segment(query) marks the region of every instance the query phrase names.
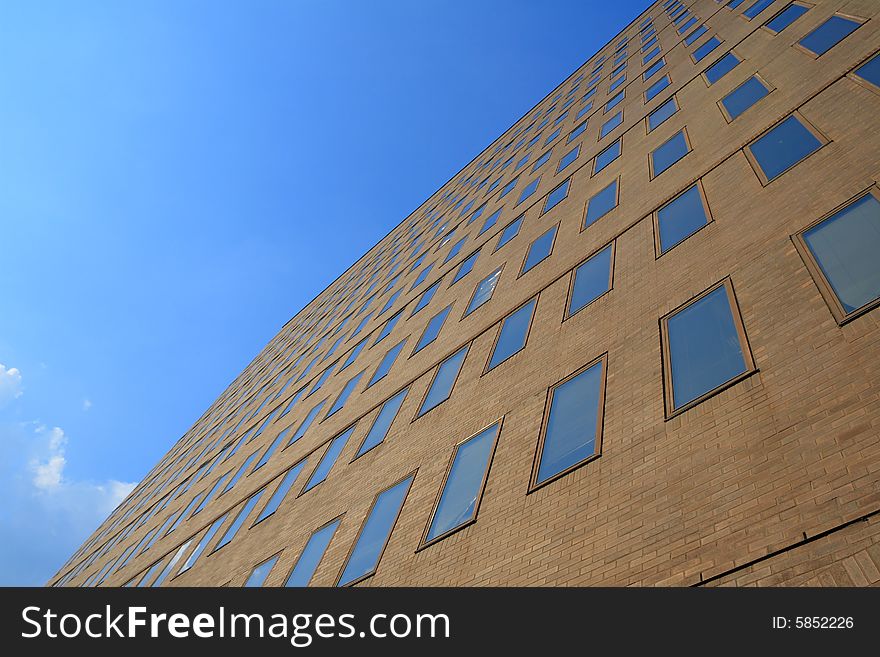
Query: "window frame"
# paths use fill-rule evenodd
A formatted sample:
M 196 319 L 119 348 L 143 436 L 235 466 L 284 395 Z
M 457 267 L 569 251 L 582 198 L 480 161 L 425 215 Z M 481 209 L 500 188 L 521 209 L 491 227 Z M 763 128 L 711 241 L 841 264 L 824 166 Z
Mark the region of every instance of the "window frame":
M 372 452 L 381 446 L 385 441 L 380 442 L 361 453 L 361 449 L 372 431 L 385 405 L 400 394 L 405 393 L 397 412 L 392 419 L 388 429 L 389 433 L 395 421 L 402 413 L 403 407 L 406 402 L 412 387 L 412 382 L 398 389 L 369 411 L 364 417 L 370 413 L 376 412 L 375 416 L 370 423 L 368 428 L 359 442 L 353 456 L 348 463 L 350 464 Z
M 584 203 L 584 207 L 579 225 L 579 234 L 586 230 L 595 223 L 609 214 L 619 207 L 620 197 L 621 180 L 622 176 L 619 174 L 614 178 L 586 200 Z M 613 207 L 594 221 L 588 225 L 586 224 L 587 214 L 589 207 L 590 201 L 599 194 L 606 190 L 611 184 L 615 184 L 615 203 Z
M 825 55 L 854 33 L 866 23 L 869 19 L 864 18 L 854 15 L 845 13 L 838 11 L 834 11 L 817 25 L 808 32 L 791 44 L 793 48 L 815 60 L 819 59 Z M 835 43 L 822 53 L 818 54 L 801 45 L 800 41 L 811 35 L 834 17 L 837 17 L 857 23 L 857 27 L 851 32 Z
M 719 82 L 729 73 L 746 60 L 745 60 L 733 47 L 715 60 L 708 66 L 703 69 L 699 74 L 705 83 L 707 87 L 711 87 Z M 715 82 L 710 81 L 707 75 L 707 71 L 719 63 L 730 54 L 739 61 Z
M 480 375 L 480 378 L 495 369 L 515 356 L 525 349 L 527 345 L 535 319 L 540 298 L 540 291 L 538 293 L 526 300 L 504 315 L 497 323 L 497 328 L 483 369 Z M 505 320 L 533 301 L 535 302 L 526 331 L 523 347 L 514 352 L 499 362 L 495 366 L 490 367 L 491 361 L 498 343 Z
M 592 178 L 599 174 L 610 166 L 611 163 L 622 157 L 623 151 L 623 139 L 626 133 L 623 133 L 617 138 L 600 151 L 592 158 L 591 167 L 591 173 L 590 177 Z M 598 157 L 610 149 L 615 143 L 619 144 L 619 153 L 615 158 L 611 160 L 599 170 L 595 170 L 598 162 Z
M 781 178 L 795 167 L 819 152 L 830 143 L 829 139 L 801 114 L 800 110 L 796 109 L 783 117 L 771 126 L 754 137 L 742 147 L 742 151 L 758 178 L 760 183 L 764 187 Z M 819 147 L 804 157 L 793 163 L 770 179 L 768 179 L 758 161 L 753 154 L 750 147 L 792 116 L 796 118 L 820 143 Z
M 460 377 L 473 343 L 473 339 L 449 352 L 432 367 L 430 380 L 416 407 L 415 413 L 409 424 L 411 424 L 435 410 L 450 399 Z M 462 362 L 454 379 L 453 379 L 449 394 L 446 398 L 429 409 L 422 412 L 422 410 L 439 373 L 441 366 L 463 349 L 466 350 Z
M 664 420 L 668 421 L 690 410 L 703 402 L 746 379 L 759 371 L 754 359 L 742 317 L 742 313 L 736 297 L 731 278 L 727 276 L 678 306 L 660 318 L 662 384 L 664 403 Z M 743 372 L 720 384 L 678 408 L 674 407 L 672 383 L 671 353 L 669 349 L 669 341 L 668 320 L 678 313 L 704 298 L 721 287 L 724 287 L 743 357 L 745 368 Z
M 654 238 L 655 256 L 656 260 L 668 253 L 714 222 L 714 218 L 710 208 L 701 177 L 693 183 L 688 185 L 655 209 L 651 214 Z M 679 198 L 695 185 L 697 186 L 701 201 L 707 220 L 705 224 L 689 235 L 664 251 L 663 252 L 660 236 L 659 215 L 659 211 L 667 206 Z
M 476 311 L 481 307 L 490 302 L 493 296 L 508 261 L 506 261 L 494 269 L 487 275 L 482 278 L 474 287 L 471 294 L 468 298 L 468 302 L 465 306 L 464 313 L 459 321 L 464 319 Z M 481 283 L 494 274 L 497 272 L 497 280 L 495 286 L 489 299 L 473 309 L 469 309 L 472 303 Z
M 845 76 L 849 79 L 875 94 L 880 94 L 880 86 L 876 85 L 868 80 L 859 76 L 856 72 L 857 70 L 872 60 L 880 56 L 880 51 L 876 51 L 862 60 L 849 71 Z
M 614 288 L 614 276 L 616 253 L 616 237 L 593 251 L 586 257 L 571 269 L 567 274 L 568 278 L 566 297 L 562 312 L 563 313 L 562 322 L 563 323 L 572 318 L 612 291 Z M 569 313 L 574 291 L 575 277 L 577 269 L 609 246 L 611 247 L 611 256 L 609 266 L 609 280 L 608 289 L 597 297 L 573 312 Z
M 730 124 L 764 99 L 771 95 L 777 88 L 767 81 L 760 73 L 756 71 L 727 93 L 715 102 L 719 108 L 726 122 Z M 731 117 L 723 102 L 724 100 L 747 84 L 753 78 L 757 79 L 764 87 L 767 93 L 757 100 L 735 117 Z
M 337 533 L 347 512 L 343 512 L 315 529 L 310 533 L 290 566 L 281 582 L 281 588 L 287 587 L 287 583 L 290 578 L 310 540 L 315 534 L 332 524 L 339 522 L 331 537 L 311 577 L 305 587 L 310 587 L 312 582 L 320 567 Z
M 693 147 L 689 137 L 686 125 L 683 125 L 680 130 L 674 133 L 667 139 L 648 152 L 648 160 L 649 180 L 652 181 L 667 171 L 693 151 Z M 679 133 L 683 134 L 687 150 L 683 155 L 660 171 L 659 173 L 655 173 L 654 169 L 653 156 L 655 152 L 673 140 Z
M 644 116 L 644 123 L 646 131 L 645 135 L 649 135 L 657 129 L 681 110 L 681 105 L 677 97 L 677 93 L 672 93 L 669 98 L 659 104 Z M 674 112 L 652 129 L 650 125 L 650 117 L 653 115 L 669 102 L 672 102 L 676 108 Z
M 880 187 L 875 183 L 835 207 L 793 234 L 791 238 L 805 266 L 838 325 L 842 326 L 880 306 L 880 297 L 850 312 L 845 310 L 839 300 L 830 282 L 827 278 L 809 246 L 804 238 L 805 233 L 866 196 L 871 195 L 880 203 Z
M 526 495 L 531 494 L 601 457 L 602 453 L 603 431 L 607 382 L 608 352 L 606 351 L 562 379 L 549 386 L 546 393 L 539 436 L 534 455 L 528 487 Z M 556 389 L 575 378 L 600 362 L 602 363 L 602 373 L 597 404 L 597 422 L 594 454 L 558 472 L 539 483 L 537 481 L 542 453 L 545 444 L 550 412 L 554 393 Z
M 561 225 L 561 221 L 546 227 L 546 229 L 531 242 L 525 253 L 516 278 L 517 281 L 523 276 L 531 271 L 543 262 L 552 256 Z M 537 261 L 526 271 L 525 266 L 530 254 L 531 249 L 535 242 L 545 236 L 550 230 L 554 231 L 553 237 L 550 244 L 550 248 L 546 256 Z M 494 296 L 494 288 L 493 293 Z
M 476 523 L 482 499 L 484 495 L 490 472 L 503 426 L 504 415 L 453 445 L 452 453 L 448 461 L 439 487 L 434 499 L 431 512 L 429 516 L 415 552 L 417 553 Z M 470 519 L 443 533 L 429 540 L 427 538 L 431 526 L 434 519 L 443 493 L 447 484 L 455 458 L 461 446 L 497 424 L 497 427 L 485 469 L 479 487 L 479 492 L 476 498 L 473 515 Z
M 806 9 L 805 14 L 809 12 L 809 10 L 815 7 L 815 5 L 801 0 L 794 0 L 784 6 L 759 26 L 774 36 L 780 34 L 785 28 L 779 31 L 775 31 L 768 26 L 768 24 L 778 17 L 792 5 L 798 5 Z M 800 16 L 786 26 L 786 29 L 797 20 L 802 16 Z

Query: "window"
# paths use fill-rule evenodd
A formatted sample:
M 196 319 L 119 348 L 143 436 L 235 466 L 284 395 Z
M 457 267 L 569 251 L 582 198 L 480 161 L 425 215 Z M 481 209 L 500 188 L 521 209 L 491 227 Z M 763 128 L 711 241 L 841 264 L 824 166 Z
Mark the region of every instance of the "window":
M 709 85 L 712 85 L 733 69 L 741 61 L 733 52 L 729 52 L 705 70 L 705 76 Z
M 481 235 L 494 226 L 501 213 L 503 208 L 498 209 L 498 210 L 488 217 L 487 217 L 479 231 L 477 236 Z
M 420 417 L 449 398 L 463 363 L 469 347 L 465 346 L 444 361 L 439 365 L 423 402 L 416 417 Z
M 692 56 L 695 62 L 699 62 L 703 59 L 722 43 L 717 37 L 713 36 L 702 45 L 695 50 Z
M 594 174 L 599 172 L 620 156 L 621 152 L 621 141 L 619 137 L 618 139 L 607 147 L 596 156 L 594 166 Z
M 203 499 L 197 508 L 193 511 L 192 516 L 196 515 L 204 509 L 207 504 L 220 489 L 221 485 L 223 484 L 230 473 L 228 472 L 218 478 L 214 485 Z
M 520 159 L 517 163 L 514 168 L 514 172 L 518 171 L 521 167 L 525 165 L 529 159 L 531 154 L 529 153 L 528 153 Z
M 505 318 L 502 323 L 487 366 L 487 371 L 492 369 L 523 349 L 526 344 L 527 337 L 531 324 L 537 299 L 533 298 Z
M 442 539 L 455 531 L 475 522 L 479 505 L 489 473 L 489 469 L 500 429 L 500 422 L 483 430 L 456 446 L 442 485 L 440 494 L 426 529 L 422 544 L 427 545 Z
M 561 158 L 559 163 L 557 167 L 557 173 L 563 170 L 569 165 L 577 158 L 579 153 L 580 145 L 578 145 L 567 153 Z
M 444 259 L 442 263 L 444 265 L 458 255 L 467 239 L 467 237 L 464 237 L 454 244 Z
M 601 442 L 605 369 L 606 357 L 603 356 L 580 371 L 552 387 L 548 396 L 546 417 L 540 438 L 532 479 L 532 489 L 562 476 L 599 455 Z
M 655 217 L 658 243 L 658 255 L 664 253 L 709 223 L 710 218 L 706 201 L 700 184 L 696 183 L 658 210 Z
M 262 587 L 265 581 L 278 559 L 278 554 L 265 561 L 254 568 L 248 578 L 243 587 Z
M 822 144 L 815 134 L 800 121 L 796 115 L 791 115 L 778 124 L 747 147 L 746 152 L 751 154 L 765 178 L 764 182 L 768 182 L 774 179 L 820 148 Z
M 340 369 L 340 371 L 345 369 L 353 363 L 363 349 L 366 342 L 366 338 L 362 340 L 350 351 L 348 356 Z
M 410 288 L 410 290 L 414 289 L 420 285 L 427 277 L 433 267 L 433 263 L 424 268 L 419 274 L 415 280 Z M 388 306 L 386 303 L 386 307 L 382 309 L 379 314 L 381 315 Z
M 516 219 L 505 227 L 500 236 L 495 250 L 497 251 L 515 237 L 519 232 L 523 219 L 523 215 L 522 215 Z
M 540 176 L 530 182 L 523 190 L 516 204 L 518 205 L 531 196 L 536 190 L 540 180 Z
M 867 193 L 848 204 L 842 209 L 797 234 L 795 241 L 823 295 L 829 303 L 837 321 L 841 323 L 877 306 L 880 299 L 880 241 L 880 203 L 874 193 Z
M 406 338 L 387 351 L 367 385 L 368 388 L 385 377 L 389 372 L 401 350 L 406 342 Z
M 626 74 L 624 73 L 623 75 L 612 82 L 609 87 L 609 93 L 616 91 L 626 80 Z
M 437 337 L 451 308 L 451 304 L 430 319 L 426 327 L 414 350 L 413 355 L 434 341 Z
M 641 45 L 641 52 L 644 53 L 646 52 L 653 46 L 657 43 L 657 39 L 656 35 L 654 35 Z M 693 21 L 697 21 L 694 18 Z
M 455 283 L 469 273 L 472 269 L 479 255 L 479 251 L 475 252 L 462 262 L 457 271 L 450 285 Z
M 707 25 L 701 25 L 688 35 L 684 40 L 685 45 L 689 46 L 691 45 L 704 34 L 708 31 Z
M 590 101 L 579 110 L 576 116 L 576 120 L 580 119 L 590 111 L 592 110 L 594 102 Z M 586 121 L 580 126 L 577 127 L 576 130 L 580 129 L 581 131 L 586 128 Z M 574 138 L 570 134 L 569 141 Z
M 370 429 L 359 448 L 354 458 L 358 458 L 383 442 L 386 438 L 393 422 L 408 392 L 408 387 L 383 403 Z
M 504 187 L 498 199 L 505 197 L 510 191 L 512 191 L 516 185 L 518 181 L 518 177 L 516 177 L 507 184 Z
M 619 111 L 608 119 L 601 127 L 599 135 L 599 139 L 601 140 L 622 123 L 623 118 L 622 111 Z
M 768 21 L 765 25 L 771 32 L 778 34 L 795 21 L 801 16 L 808 11 L 807 7 L 796 3 L 792 3 Z
M 306 396 L 306 399 L 313 394 L 319 389 L 320 389 L 329 377 L 335 366 L 335 362 L 334 364 L 325 369 L 321 376 L 317 380 L 309 392 Z
M 663 356 L 667 415 L 670 416 L 691 407 L 711 394 L 731 384 L 753 369 L 744 331 L 729 281 L 724 281 L 660 320 L 663 330 Z
M 285 583 L 285 587 L 303 587 L 308 586 L 334 534 L 340 523 L 341 519 L 337 518 L 313 532 L 310 537 Z
M 606 113 L 612 109 L 618 104 L 625 98 L 625 89 L 609 100 L 606 104 L 602 113 Z
M 678 107 L 674 96 L 673 96 L 648 115 L 647 119 L 648 125 L 648 132 L 652 131 L 664 122 L 678 111 Z
M 818 57 L 826 52 L 858 28 L 862 24 L 835 14 L 799 41 L 799 45 Z
M 589 199 L 586 210 L 583 229 L 594 223 L 617 206 L 618 198 L 618 182 L 616 178 L 613 182 Z
M 681 130 L 651 153 L 650 159 L 652 171 L 652 178 L 655 178 L 682 158 L 690 151 L 689 146 L 684 129 Z
M 854 71 L 854 75 L 872 84 L 876 87 L 880 87 L 880 55 L 875 55 L 874 57 L 862 65 Z
M 559 135 L 561 131 L 561 128 L 558 128 L 552 132 L 547 138 L 544 143 L 545 147 L 555 140 Z
M 377 344 L 390 334 L 396 324 L 400 318 L 403 310 L 401 310 L 387 320 L 384 325 L 373 345 Z
M 568 178 L 551 191 L 546 198 L 542 212 L 542 214 L 547 213 L 567 197 L 570 184 L 571 178 Z
M 553 226 L 530 244 L 522 269 L 521 274 L 524 274 L 548 257 L 551 253 L 557 230 L 557 226 Z
M 227 530 L 213 550 L 214 553 L 232 541 L 244 522 L 258 502 L 266 488 L 262 488 L 248 498 L 242 509 L 238 514 L 233 522 Z
M 274 514 L 281 504 L 303 469 L 305 464 L 305 458 L 286 471 L 276 490 L 252 525 L 257 524 Z
M 325 404 L 327 400 L 325 399 L 314 407 L 312 409 L 299 426 L 288 444 L 288 446 L 294 443 L 303 437 L 303 436 Z
M 422 293 L 410 316 L 413 316 L 429 304 L 436 292 L 442 279 L 439 279 Z
M 482 215 L 485 210 L 486 204 L 484 203 L 470 216 L 468 220 L 466 226 L 472 223 L 478 218 Z
M 361 528 L 355 543 L 347 559 L 337 582 L 337 586 L 346 586 L 362 580 L 375 572 L 401 510 L 408 491 L 415 475 L 411 475 L 377 495 Z
M 390 296 L 379 312 L 379 315 L 381 315 L 392 306 L 402 292 L 402 288 Z M 430 270 L 432 266 L 430 266 L 421 273 L 410 289 L 412 289 L 421 283 Z
M 647 81 L 651 77 L 665 66 L 666 63 L 664 58 L 661 58 L 654 63 L 647 69 L 643 72 L 643 81 Z
M 743 12 L 743 16 L 750 20 L 752 20 L 773 3 L 774 0 L 757 0 Z
M 302 494 L 313 488 L 325 480 L 353 432 L 356 425 L 352 425 L 351 427 L 331 440 L 320 461 L 303 489 Z
M 696 23 L 698 19 L 694 16 L 691 16 L 688 20 L 681 25 L 677 30 L 678 34 L 683 34 L 691 27 Z
M 645 102 L 648 103 L 661 92 L 670 85 L 670 79 L 668 73 L 647 88 L 645 92 Z
M 231 478 L 226 486 L 221 493 L 221 495 L 230 490 L 241 478 L 248 469 L 250 465 L 257 456 L 259 452 L 255 451 L 248 457 L 233 477 Z
M 613 261 L 614 252 L 613 243 L 603 248 L 580 265 L 574 270 L 570 296 L 566 316 L 569 317 L 593 302 L 611 289 L 612 283 Z
M 568 115 L 568 112 L 564 112 L 553 121 L 553 125 L 555 126 L 557 125 L 566 119 Z
M 661 52 L 661 49 L 659 45 L 656 45 L 651 51 L 642 58 L 642 65 L 645 65 Z
M 326 417 L 330 417 L 342 408 L 354 389 L 357 385 L 364 372 L 362 372 L 356 375 L 349 380 L 329 410 Z
M 587 126 L 588 121 L 583 121 L 571 131 L 567 138 L 566 143 L 570 143 L 572 141 L 581 134 L 583 133 Z M 580 118 L 580 116 L 577 117 Z

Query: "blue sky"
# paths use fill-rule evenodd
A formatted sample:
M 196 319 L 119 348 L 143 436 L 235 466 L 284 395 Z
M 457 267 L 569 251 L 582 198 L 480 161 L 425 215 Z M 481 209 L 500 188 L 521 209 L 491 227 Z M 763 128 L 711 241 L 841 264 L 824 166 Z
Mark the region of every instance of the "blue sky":
M 288 319 L 648 5 L 646 0 L 582 1 L 389 2 L 277 1 L 19 2 L 0 7 L 0 406 L 0 585 L 42 585 Z

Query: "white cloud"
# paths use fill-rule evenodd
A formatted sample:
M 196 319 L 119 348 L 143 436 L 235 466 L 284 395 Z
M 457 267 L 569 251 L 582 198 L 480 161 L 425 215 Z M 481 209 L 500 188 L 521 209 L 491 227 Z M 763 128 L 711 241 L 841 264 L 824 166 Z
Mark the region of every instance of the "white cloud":
M 46 454 L 43 459 L 33 459 L 30 464 L 33 475 L 32 483 L 39 491 L 55 491 L 61 486 L 64 469 L 67 461 L 63 451 L 68 440 L 60 427 L 55 427 L 47 431 L 45 426 L 40 425 L 35 430 L 36 435 L 40 437 L 47 436 L 45 450 Z
M 82 405 L 83 411 L 88 411 L 93 406 L 92 401 L 88 399 L 84 399 Z
M 0 407 L 8 403 L 8 402 L 21 396 L 22 394 L 21 386 L 22 378 L 20 371 L 15 367 L 8 369 L 0 362 Z

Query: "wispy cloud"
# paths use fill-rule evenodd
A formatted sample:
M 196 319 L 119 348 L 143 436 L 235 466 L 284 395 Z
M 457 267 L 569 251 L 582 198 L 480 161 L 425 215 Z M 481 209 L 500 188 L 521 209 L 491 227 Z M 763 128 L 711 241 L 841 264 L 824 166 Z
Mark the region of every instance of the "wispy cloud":
M 14 367 L 7 369 L 5 365 L 0 362 L 0 406 L 4 406 L 11 401 L 20 397 L 23 391 L 21 387 L 22 379 L 20 371 Z
M 89 411 L 93 404 L 91 400 L 87 399 L 84 399 L 82 405 L 83 411 Z

